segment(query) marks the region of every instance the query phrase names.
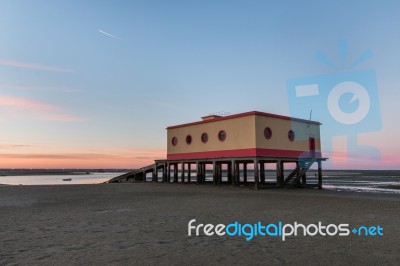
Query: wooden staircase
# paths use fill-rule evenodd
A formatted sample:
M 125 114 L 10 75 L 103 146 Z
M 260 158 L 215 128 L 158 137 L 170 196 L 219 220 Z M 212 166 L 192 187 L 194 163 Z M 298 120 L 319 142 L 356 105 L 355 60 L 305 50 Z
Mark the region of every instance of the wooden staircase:
M 302 176 L 306 174 L 306 173 L 314 162 L 317 160 L 311 159 L 308 160 L 303 160 L 299 161 L 295 169 L 285 178 L 284 183 L 284 184 L 292 186 L 301 186 L 301 180 Z
M 151 165 L 146 166 L 132 171 L 119 176 L 113 178 L 106 182 L 107 183 L 132 183 L 140 181 L 145 181 L 144 178 L 145 178 L 145 174 L 153 170 L 155 166 L 155 164 L 151 164 Z

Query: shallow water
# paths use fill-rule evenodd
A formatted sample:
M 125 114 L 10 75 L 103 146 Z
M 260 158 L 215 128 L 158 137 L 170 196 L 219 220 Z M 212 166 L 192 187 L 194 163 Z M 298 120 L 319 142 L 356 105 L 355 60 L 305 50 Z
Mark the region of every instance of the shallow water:
M 387 193 L 400 195 L 400 171 L 381 171 L 373 170 L 375 171 L 362 170 L 358 171 L 338 170 L 333 171 L 329 170 L 327 171 L 323 171 L 323 188 L 325 189 L 339 191 L 367 192 L 374 193 Z M 307 174 L 307 184 L 317 184 L 316 171 L 311 169 Z M 268 170 L 266 173 L 266 182 L 276 182 L 276 172 Z M 253 183 L 254 179 L 253 170 L 248 170 L 248 181 Z M 212 171 L 207 171 L 206 176 L 206 181 L 212 181 Z M 289 171 L 285 171 L 285 177 L 291 172 Z M 227 175 L 226 171 L 223 171 L 223 177 Z M 241 180 L 243 180 L 243 174 L 241 171 Z
M 0 184 L 15 185 L 58 185 L 81 184 L 96 184 L 104 182 L 114 177 L 124 174 L 123 172 L 101 172 L 103 173 L 95 172 L 89 172 L 88 174 L 84 173 L 80 174 L 68 174 L 56 175 L 58 174 L 50 175 L 26 175 L 4 176 L 0 176 Z M 71 178 L 71 181 L 63 181 L 63 179 L 68 179 Z
M 328 190 L 362 192 L 400 194 L 400 171 L 327 171 L 323 173 L 323 188 Z M 26 175 L 0 176 L 0 184 L 17 185 L 58 185 L 81 184 L 96 184 L 104 182 L 114 177 L 124 174 L 124 172 L 89 172 L 88 174 L 84 173 L 67 174 L 35 175 Z M 307 184 L 317 183 L 316 174 L 315 170 L 309 170 L 307 177 Z M 275 172 L 270 170 L 266 172 L 266 180 L 270 182 L 276 182 L 276 176 Z M 254 182 L 253 169 L 248 170 L 248 182 Z M 206 181 L 212 181 L 212 171 L 206 170 Z M 223 170 L 223 180 L 226 180 L 227 172 Z M 193 182 L 197 173 L 192 172 Z M 68 179 L 71 178 L 71 181 L 63 181 L 63 179 Z M 151 181 L 150 174 L 146 180 Z M 287 171 L 285 177 L 291 172 Z M 243 174 L 241 171 L 241 179 L 243 179 Z
M 384 193 L 399 194 L 400 196 L 400 180 L 394 181 L 391 180 L 382 176 L 376 176 L 376 180 L 370 179 L 366 180 L 362 180 L 365 177 L 361 176 L 359 178 L 360 180 L 353 180 L 355 179 L 347 180 L 342 178 L 340 179 L 328 178 L 323 181 L 323 187 L 326 189 L 338 191 L 345 191 L 366 192 Z

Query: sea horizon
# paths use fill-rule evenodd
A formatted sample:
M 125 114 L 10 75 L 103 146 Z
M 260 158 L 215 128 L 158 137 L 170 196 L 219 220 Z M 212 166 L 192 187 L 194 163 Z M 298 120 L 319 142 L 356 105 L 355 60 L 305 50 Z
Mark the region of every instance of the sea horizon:
M 97 184 L 104 183 L 113 178 L 135 169 L 0 169 L 0 185 L 66 185 L 89 184 Z M 400 194 L 400 170 L 323 170 L 323 188 L 328 190 L 341 191 Z M 275 170 L 265 169 L 266 182 L 273 184 L 276 180 Z M 316 170 L 310 168 L 307 177 L 308 184 L 317 183 L 316 174 Z M 254 181 L 253 169 L 248 169 L 247 174 L 247 179 L 249 183 Z M 206 181 L 212 182 L 212 170 L 207 170 Z M 223 169 L 223 180 L 227 179 L 227 171 Z M 151 174 L 149 173 L 146 178 L 147 183 L 151 181 Z M 193 170 L 192 176 L 194 182 L 196 173 Z M 291 173 L 291 170 L 286 170 L 285 174 Z M 241 173 L 241 179 L 243 179 L 243 173 Z

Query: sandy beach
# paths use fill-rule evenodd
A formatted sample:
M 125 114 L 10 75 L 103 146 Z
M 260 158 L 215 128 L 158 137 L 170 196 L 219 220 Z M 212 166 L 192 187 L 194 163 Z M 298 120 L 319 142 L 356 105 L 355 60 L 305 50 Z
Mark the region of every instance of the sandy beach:
M 280 265 L 284 264 L 303 265 L 400 265 L 400 233 L 399 226 L 400 196 L 393 195 L 339 192 L 311 189 L 266 189 L 256 191 L 243 187 L 184 184 L 172 184 L 136 183 L 132 184 L 114 184 L 51 186 L 0 186 L 0 265 L 144 265 L 157 264 L 180 265 L 241 265 L 245 264 L 260 265 Z M 216 236 L 187 236 L 188 222 L 194 218 L 199 223 L 226 224 L 236 221 L 244 223 L 268 222 L 301 223 L 308 224 L 320 222 L 327 224 L 349 223 L 350 227 L 366 225 L 380 225 L 384 230 L 384 236 L 334 236 L 330 237 L 316 236 L 292 236 L 283 241 L 278 237 L 256 237 L 249 241 L 242 237 Z

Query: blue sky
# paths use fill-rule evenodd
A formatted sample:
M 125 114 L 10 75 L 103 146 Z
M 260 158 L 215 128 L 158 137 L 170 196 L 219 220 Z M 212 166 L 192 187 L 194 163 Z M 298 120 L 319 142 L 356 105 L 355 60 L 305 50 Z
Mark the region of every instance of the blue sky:
M 316 59 L 317 52 L 322 52 L 334 61 L 340 62 L 339 41 L 348 40 L 348 61 L 352 61 L 369 48 L 374 55 L 356 69 L 372 69 L 376 72 L 383 129 L 360 136 L 360 141 L 376 146 L 381 151 L 382 161 L 358 167 L 399 169 L 400 162 L 397 158 L 399 125 L 392 122 L 397 120 L 397 88 L 399 83 L 400 45 L 400 3 L 396 1 L 72 1 L 0 1 L 0 121 L 2 128 L 0 135 L 0 153 L 4 162 L 0 167 L 95 167 L 101 162 L 106 167 L 137 167 L 165 154 L 166 144 L 165 126 L 198 120 L 201 116 L 220 111 L 235 113 L 253 110 L 290 115 L 286 82 L 294 78 L 321 75 L 353 70 L 347 64 L 333 70 Z M 349 167 L 343 163 L 332 167 Z

